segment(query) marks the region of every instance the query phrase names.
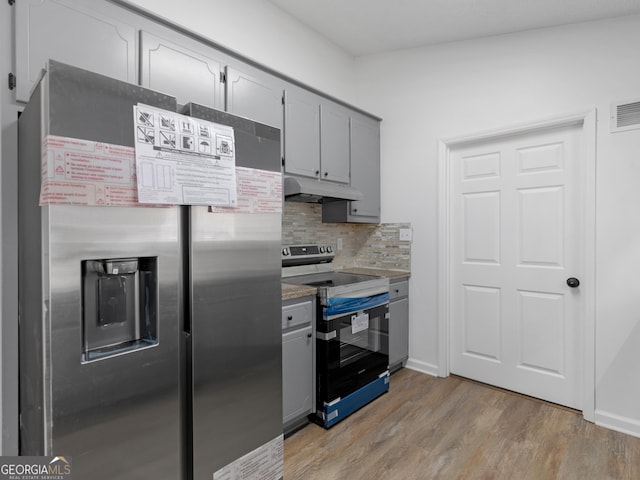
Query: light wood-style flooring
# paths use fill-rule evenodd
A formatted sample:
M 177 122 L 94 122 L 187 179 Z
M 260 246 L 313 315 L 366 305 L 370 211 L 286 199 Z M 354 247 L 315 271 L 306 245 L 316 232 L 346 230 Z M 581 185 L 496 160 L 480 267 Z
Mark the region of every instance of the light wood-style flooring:
M 457 377 L 435 378 L 406 368 L 391 376 L 390 391 L 328 430 L 312 424 L 288 437 L 284 444 L 284 480 L 358 480 L 503 479 L 515 480 L 578 479 L 583 480 L 640 479 L 640 439 L 599 427 L 586 421 L 575 411 Z

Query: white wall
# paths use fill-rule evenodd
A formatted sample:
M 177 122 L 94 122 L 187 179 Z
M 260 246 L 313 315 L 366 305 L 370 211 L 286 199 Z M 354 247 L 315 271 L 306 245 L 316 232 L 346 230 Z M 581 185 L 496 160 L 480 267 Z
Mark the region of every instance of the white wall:
M 620 100 L 640 99 L 640 16 L 507 35 L 358 58 L 356 65 L 360 105 L 382 116 L 382 218 L 384 222 L 411 222 L 414 229 L 410 307 L 410 357 L 412 366 L 435 373 L 438 365 L 437 290 L 438 140 L 519 124 L 596 107 L 598 116 L 597 128 L 596 349 L 596 418 L 598 422 L 640 435 L 640 383 L 637 372 L 640 365 L 640 148 L 640 130 L 609 134 L 609 103 Z
M 125 0 L 126 2 L 151 12 L 249 58 L 284 74 L 309 86 L 330 94 L 339 99 L 351 103 L 355 96 L 356 86 L 354 79 L 353 57 L 313 31 L 307 28 L 280 9 L 265 0 L 191 0 L 185 3 L 172 0 Z

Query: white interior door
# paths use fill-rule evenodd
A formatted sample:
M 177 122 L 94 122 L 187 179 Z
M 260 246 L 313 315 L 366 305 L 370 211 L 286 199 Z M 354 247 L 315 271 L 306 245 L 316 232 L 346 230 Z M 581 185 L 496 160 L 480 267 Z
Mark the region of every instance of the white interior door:
M 582 408 L 582 391 L 583 301 L 580 289 L 566 284 L 570 277 L 580 278 L 584 268 L 581 264 L 583 257 L 584 207 L 580 201 L 580 189 L 585 169 L 580 148 L 581 124 L 534 131 L 461 145 L 451 150 L 451 213 L 450 356 L 452 373 L 578 409 Z

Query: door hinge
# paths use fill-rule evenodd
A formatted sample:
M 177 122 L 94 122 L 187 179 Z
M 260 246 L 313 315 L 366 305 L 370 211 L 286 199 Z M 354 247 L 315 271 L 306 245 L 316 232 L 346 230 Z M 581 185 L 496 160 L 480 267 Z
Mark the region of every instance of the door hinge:
M 285 105 L 285 96 L 283 95 L 281 99 L 282 101 L 282 105 Z
M 226 72 L 221 72 L 220 75 L 220 83 L 226 83 Z
M 14 90 L 17 84 L 16 80 L 16 76 L 12 73 L 9 73 L 8 76 L 8 84 L 9 90 Z
M 285 164 L 285 157 L 283 156 L 281 160 L 282 165 L 284 168 Z

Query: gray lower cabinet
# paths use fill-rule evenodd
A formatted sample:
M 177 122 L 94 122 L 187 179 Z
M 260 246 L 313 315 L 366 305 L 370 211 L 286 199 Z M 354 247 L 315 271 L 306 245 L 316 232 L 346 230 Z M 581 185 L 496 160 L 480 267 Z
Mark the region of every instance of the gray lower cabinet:
M 15 73 L 16 77 L 16 100 L 26 102 L 33 87 L 40 77 L 41 72 L 49 58 L 121 80 L 133 83 L 137 83 L 136 27 L 130 23 L 131 17 L 127 12 L 108 2 L 93 0 L 21 0 L 12 5 L 15 9 L 16 39 Z
M 390 315 L 389 326 L 389 361 L 390 371 L 394 372 L 403 367 L 408 358 L 408 329 L 409 313 L 408 280 L 404 279 L 398 280 L 391 280 L 389 291 L 390 291 L 390 298 L 389 311 Z
M 308 423 L 307 416 L 315 411 L 315 308 L 315 297 L 306 297 L 302 299 L 298 299 L 284 302 L 282 313 L 283 331 L 282 342 L 283 388 L 283 433 L 288 434 Z
M 172 32 L 173 41 L 163 37 L 157 36 L 145 31 L 140 31 L 140 84 L 145 87 L 165 93 L 176 97 L 178 103 L 182 105 L 191 102 L 218 109 L 224 109 L 223 89 L 221 81 L 222 63 L 225 60 L 213 58 L 214 50 L 207 46 L 190 38 Z

